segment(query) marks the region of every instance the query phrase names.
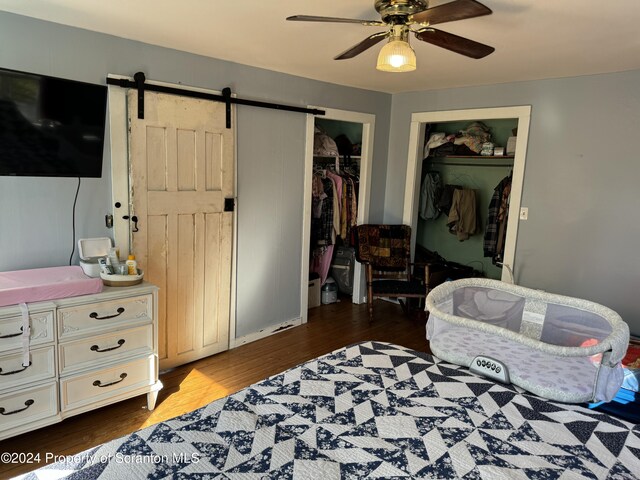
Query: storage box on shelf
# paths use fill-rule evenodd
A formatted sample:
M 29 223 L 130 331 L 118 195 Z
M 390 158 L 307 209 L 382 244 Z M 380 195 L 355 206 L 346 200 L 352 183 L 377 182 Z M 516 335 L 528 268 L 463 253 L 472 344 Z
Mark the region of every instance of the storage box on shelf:
M 25 367 L 22 333 L 23 320 L 19 306 L 0 307 L 0 440 L 58 422 L 67 417 L 142 394 L 147 394 L 147 405 L 150 410 L 154 409 L 158 391 L 162 386 L 158 379 L 157 338 L 157 287 L 149 283 L 128 287 L 105 287 L 101 293 L 29 304 L 29 365 Z

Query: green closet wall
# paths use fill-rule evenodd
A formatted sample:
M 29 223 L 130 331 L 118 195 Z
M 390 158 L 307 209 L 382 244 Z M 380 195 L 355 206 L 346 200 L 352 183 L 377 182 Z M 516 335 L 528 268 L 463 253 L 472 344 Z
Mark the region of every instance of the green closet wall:
M 482 164 L 512 163 L 513 160 L 476 156 L 467 158 L 429 157 L 422 162 L 422 176 L 423 180 L 428 170 L 440 173 L 443 184 L 453 184 L 476 190 L 480 229 L 477 233 L 461 243 L 454 234 L 449 233 L 446 216 L 442 214 L 436 219 L 426 220 L 418 217 L 417 244 L 436 252 L 448 260 L 471 266 L 483 272 L 488 278 L 501 279 L 502 269 L 493 265 L 491 259 L 483 256 L 483 244 L 489 204 L 495 188 L 503 178 L 509 175 L 512 169 L 512 165 L 486 166 Z M 506 146 L 507 139 L 513 135 L 512 130 L 517 128 L 517 119 L 501 119 L 499 120 L 480 120 L 491 129 L 492 141 L 496 146 Z M 472 122 L 447 122 L 430 125 L 427 136 L 437 132 L 452 134 L 464 129 Z M 431 165 L 432 160 L 438 162 L 449 162 L 449 165 Z M 453 165 L 457 163 L 478 163 L 472 166 L 462 165 Z
M 315 124 L 323 130 L 328 135 L 332 138 L 335 138 L 340 135 L 343 134 L 348 137 L 352 144 L 362 143 L 362 124 L 351 122 L 327 119 L 316 117 L 315 120 Z

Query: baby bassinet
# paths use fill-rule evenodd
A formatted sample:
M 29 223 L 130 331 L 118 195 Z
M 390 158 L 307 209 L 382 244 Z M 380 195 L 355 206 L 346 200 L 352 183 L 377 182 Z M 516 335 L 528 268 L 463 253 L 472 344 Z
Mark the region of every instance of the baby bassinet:
M 510 382 L 540 396 L 561 402 L 576 403 L 595 401 L 610 401 L 619 389 L 623 379 L 623 372 L 620 362 L 625 354 L 629 339 L 629 328 L 615 311 L 590 301 L 558 295 L 484 278 L 469 278 L 444 283 L 431 291 L 426 299 L 426 308 L 430 313 L 427 325 L 427 336 L 433 354 L 446 361 L 469 367 L 476 356 L 486 356 L 502 362 L 507 368 Z

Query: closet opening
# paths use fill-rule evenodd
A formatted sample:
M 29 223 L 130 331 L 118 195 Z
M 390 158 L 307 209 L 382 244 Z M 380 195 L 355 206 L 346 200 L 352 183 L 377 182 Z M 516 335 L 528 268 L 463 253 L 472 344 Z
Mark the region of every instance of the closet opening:
M 412 226 L 413 234 L 412 243 L 417 260 L 440 261 L 473 268 L 475 275 L 516 283 L 518 273 L 514 270 L 515 252 L 529 123 L 530 107 L 508 107 L 500 108 L 413 114 L 412 118 L 410 148 L 405 197 L 404 221 Z
M 356 259 L 352 232 L 355 226 L 368 221 L 368 213 L 370 186 L 370 170 L 373 140 L 374 115 L 330 109 L 326 109 L 326 115 L 322 118 L 308 116 L 307 131 L 307 151 L 305 165 L 305 203 L 303 227 L 303 246 L 301 306 L 301 317 L 306 322 L 308 308 L 318 308 L 339 301 L 363 303 L 366 293 L 363 270 Z

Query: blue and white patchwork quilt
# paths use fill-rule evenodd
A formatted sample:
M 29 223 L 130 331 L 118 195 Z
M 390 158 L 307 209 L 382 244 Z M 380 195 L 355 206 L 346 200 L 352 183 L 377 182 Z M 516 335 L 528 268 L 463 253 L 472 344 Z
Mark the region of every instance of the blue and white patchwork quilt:
M 26 479 L 224 479 L 351 479 L 372 478 L 395 479 L 640 479 L 640 427 L 579 406 L 555 403 L 533 396 L 511 385 L 504 385 L 476 376 L 463 367 L 447 364 L 432 356 L 387 343 L 367 342 L 346 347 L 293 368 L 185 415 L 166 421 L 27 474 Z

